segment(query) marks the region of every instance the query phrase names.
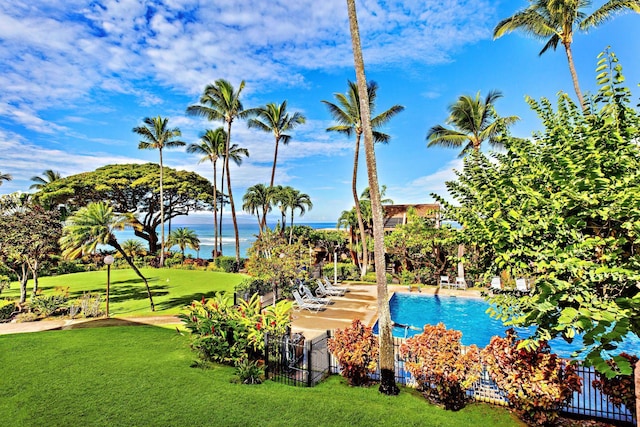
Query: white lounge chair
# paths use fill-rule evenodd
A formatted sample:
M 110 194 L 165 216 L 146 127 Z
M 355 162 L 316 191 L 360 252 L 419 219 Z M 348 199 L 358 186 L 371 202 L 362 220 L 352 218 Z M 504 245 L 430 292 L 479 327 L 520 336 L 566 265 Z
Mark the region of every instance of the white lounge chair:
M 525 278 L 520 278 L 516 279 L 516 291 L 520 292 L 522 294 L 527 294 L 531 291 L 530 290 L 527 283 Z
M 440 288 L 447 287 L 451 287 L 451 283 L 449 281 L 449 277 L 447 276 L 440 276 Z
M 321 298 L 314 296 L 309 288 L 305 284 L 301 284 L 298 289 L 300 294 L 302 297 L 303 301 L 312 303 L 327 304 L 331 304 L 332 302 L 331 298 L 327 296 L 328 297 Z
M 455 283 L 455 287 L 457 288 L 466 289 L 467 287 L 466 280 L 462 277 L 457 277 Z
M 319 311 L 325 308 L 324 304 L 305 302 L 297 290 L 293 290 L 293 295 L 296 303 L 296 307 L 300 310 L 302 309 L 306 309 L 310 311 Z
M 317 279 L 317 284 L 318 286 L 316 290 L 316 295 L 320 297 L 325 296 L 340 296 L 344 295 L 345 292 L 340 290 L 332 289 L 327 289 L 323 283 L 321 279 Z
M 501 281 L 500 277 L 493 277 L 491 281 L 490 288 L 490 290 L 494 293 L 498 293 L 502 292 L 502 288 Z
M 323 280 L 326 288 L 329 289 L 333 289 L 340 290 L 345 292 L 349 292 L 351 290 L 347 287 L 336 286 L 331 283 L 331 282 L 327 277 L 323 277 Z

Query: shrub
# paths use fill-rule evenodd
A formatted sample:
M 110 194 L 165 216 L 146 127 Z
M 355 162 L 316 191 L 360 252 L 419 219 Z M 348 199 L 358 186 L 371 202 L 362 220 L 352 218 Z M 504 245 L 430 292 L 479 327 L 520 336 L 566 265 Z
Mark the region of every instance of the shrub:
M 0 275 L 0 293 L 2 293 L 2 291 L 6 289 L 10 289 L 10 281 L 8 276 Z
M 244 267 L 244 259 L 240 259 L 240 263 L 236 262 L 235 257 L 227 256 L 223 256 L 215 258 L 215 266 L 219 268 L 225 272 L 237 272 Z
M 83 293 L 82 297 L 75 302 L 80 305 L 80 310 L 86 318 L 94 317 L 98 317 L 102 314 L 100 308 L 102 300 L 101 294 L 97 293 Z
M 490 376 L 505 393 L 510 404 L 523 419 L 527 422 L 540 425 L 550 424 L 558 417 L 558 410 L 571 399 L 573 391 L 580 391 L 581 385 L 581 379 L 575 372 L 575 368 L 551 352 L 547 342 L 541 341 L 537 349 L 519 348 L 520 341 L 513 329 L 508 329 L 505 338 L 494 336 L 489 344 L 480 354 L 486 364 Z
M 423 333 L 408 339 L 400 346 L 400 355 L 406 361 L 405 366 L 417 381 L 419 388 L 431 402 L 444 405 L 445 409 L 458 410 L 464 407 L 467 399 L 466 392 L 480 377 L 482 369 L 479 358 L 480 352 L 476 345 L 469 346 L 463 354 L 461 342 L 462 333 L 459 331 L 446 329 L 443 323 L 436 325 L 425 325 Z
M 632 371 L 631 375 L 619 375 L 612 378 L 607 378 L 604 374 L 598 373 L 598 378 L 592 382 L 593 387 L 601 391 L 604 395 L 608 396 L 610 402 L 619 408 L 623 404 L 637 419 L 636 408 L 636 400 L 634 378 L 635 368 L 638 361 L 638 357 L 625 353 L 621 353 L 618 357 L 627 361 L 631 365 Z M 608 363 L 615 373 L 617 366 L 615 360 L 609 360 Z
M 55 293 L 51 295 L 45 295 L 39 294 L 34 297 L 31 302 L 30 305 L 33 311 L 43 317 L 48 317 L 54 314 L 59 313 L 66 312 L 68 299 L 68 288 L 63 289 L 57 287 Z
M 372 332 L 372 328 L 364 326 L 359 319 L 354 319 L 351 325 L 343 330 L 336 329 L 334 337 L 328 339 L 328 347 L 331 352 L 337 359 L 341 368 L 341 375 L 347 379 L 349 384 L 353 386 L 363 386 L 369 383 L 369 373 L 373 373 L 377 367 L 378 349 L 378 341 Z
M 38 320 L 39 317 L 37 313 L 32 312 L 23 312 L 16 315 L 15 320 L 18 323 L 32 322 Z
M 260 384 L 264 381 L 265 375 L 262 361 L 253 361 L 246 358 L 241 358 L 236 364 L 236 376 L 239 383 L 246 384 Z
M 0 323 L 7 321 L 11 318 L 16 309 L 16 305 L 14 301 L 10 300 L 0 300 Z
M 367 273 L 366 273 L 362 281 L 375 283 L 377 280 L 375 271 L 371 271 Z M 392 275 L 388 273 L 386 273 L 386 280 L 387 284 L 391 284 L 393 279 Z
M 359 280 L 360 274 L 359 269 L 352 263 L 337 263 L 337 274 L 339 280 Z M 330 277 L 334 277 L 334 266 L 331 262 L 323 266 L 322 271 L 324 276 Z
M 256 278 L 246 278 L 248 279 L 243 279 L 240 283 L 236 285 L 234 289 L 235 293 L 245 300 L 248 300 L 253 294 L 257 294 L 262 296 L 271 291 L 271 285 L 263 280 Z
M 87 271 L 86 266 L 79 262 L 81 261 L 76 261 L 60 260 L 55 270 L 55 274 L 59 274 L 59 275 L 83 272 Z

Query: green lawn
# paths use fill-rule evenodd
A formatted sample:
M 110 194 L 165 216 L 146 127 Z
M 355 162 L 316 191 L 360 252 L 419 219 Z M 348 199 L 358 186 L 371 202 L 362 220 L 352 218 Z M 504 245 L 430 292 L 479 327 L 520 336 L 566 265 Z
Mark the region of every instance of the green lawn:
M 236 274 L 196 270 L 162 269 L 145 268 L 140 270 L 148 280 L 156 308 L 156 312 L 151 312 L 146 289 L 141 279 L 130 269 L 111 269 L 110 312 L 111 316 L 141 316 L 157 314 L 176 314 L 185 306 L 195 299 L 199 300 L 203 295 L 207 298 L 220 291 L 233 291 L 235 285 L 247 276 Z M 71 299 L 81 296 L 83 292 L 99 292 L 104 296 L 106 292 L 107 271 L 98 271 L 39 278 L 39 286 L 45 294 L 52 293 L 56 287 L 69 287 Z M 17 298 L 19 294 L 19 286 L 15 281 L 9 290 L 3 291 L 1 297 L 12 297 Z M 28 286 L 28 295 L 30 295 L 33 283 L 30 279 Z
M 207 371 L 189 367 L 195 355 L 189 350 L 186 337 L 178 335 L 175 331 L 149 326 L 121 326 L 0 336 L 0 417 L 5 425 L 22 426 L 258 426 L 522 426 L 506 409 L 480 404 L 473 404 L 458 412 L 449 412 L 428 404 L 415 390 L 403 389 L 399 396 L 390 397 L 379 394 L 376 387 L 366 389 L 349 387 L 338 377 L 333 377 L 313 388 L 297 388 L 268 381 L 261 385 L 250 386 L 230 383 L 234 369 L 220 366 Z

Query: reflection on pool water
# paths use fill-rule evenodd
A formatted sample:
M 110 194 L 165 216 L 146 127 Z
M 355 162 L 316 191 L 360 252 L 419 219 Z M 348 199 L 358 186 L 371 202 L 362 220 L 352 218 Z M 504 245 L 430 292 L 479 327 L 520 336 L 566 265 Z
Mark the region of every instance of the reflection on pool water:
M 448 296 L 443 297 L 437 296 L 395 293 L 390 300 L 391 321 L 408 327 L 395 326 L 393 332 L 393 336 L 402 338 L 413 336 L 422 332 L 423 327 L 426 323 L 434 325 L 441 322 L 449 329 L 455 329 L 462 332 L 462 345 L 476 344 L 480 347 L 486 346 L 494 335 L 504 336 L 505 327 L 500 320 L 492 319 L 486 312 L 489 305 L 485 300 L 473 298 L 460 298 Z M 555 339 L 550 342 L 553 351 L 564 357 L 569 357 L 572 351 L 581 348 L 582 342 L 578 337 L 571 345 L 561 339 Z M 623 344 L 621 350 L 636 354 L 640 353 L 640 339 L 636 336 L 631 336 Z M 515 328 L 519 337 L 526 337 L 532 334 L 533 328 Z M 378 327 L 377 321 L 374 327 L 374 333 L 377 333 Z

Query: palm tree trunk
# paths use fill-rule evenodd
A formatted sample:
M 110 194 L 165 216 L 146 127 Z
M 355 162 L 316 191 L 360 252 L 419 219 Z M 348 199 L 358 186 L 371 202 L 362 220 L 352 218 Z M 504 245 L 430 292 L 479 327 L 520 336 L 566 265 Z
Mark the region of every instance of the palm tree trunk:
M 213 168 L 213 195 L 214 199 L 213 203 L 214 217 L 214 248 L 212 254 L 212 258 L 215 260 L 217 256 L 218 247 L 217 249 L 218 237 L 218 229 L 217 222 L 218 224 L 217 209 L 217 177 L 216 162 L 214 161 L 212 162 Z
M 291 217 L 290 228 L 289 245 L 293 244 L 292 243 L 293 230 L 294 214 L 294 210 L 292 207 L 291 212 Z
M 366 80 L 355 5 L 355 0 L 347 0 L 349 20 L 358 90 L 360 98 L 361 115 L 364 134 L 365 155 L 370 192 L 373 223 L 374 250 L 377 290 L 379 326 L 379 350 L 380 383 L 379 391 L 384 394 L 395 395 L 399 393 L 399 389 L 395 382 L 395 363 L 391 321 L 386 279 L 384 237 L 382 207 L 380 197 L 376 163 Z
M 123 257 L 129 265 L 143 281 L 146 287 L 146 288 L 150 302 L 151 311 L 155 311 L 155 306 L 153 301 L 151 292 L 147 280 L 135 265 L 129 256 L 125 252 L 116 240 L 111 240 L 108 244 L 115 248 Z
M 357 188 L 357 176 L 359 160 L 360 141 L 361 133 L 356 132 L 356 142 L 354 158 L 354 163 L 352 181 L 352 190 L 360 235 L 362 243 L 362 254 L 361 275 L 361 279 L 363 279 L 367 272 L 368 266 L 368 252 L 366 242 L 366 233 L 363 220 Z
M 223 239 L 222 234 L 223 213 L 224 203 L 224 182 L 226 174 L 226 163 L 227 155 L 226 151 L 225 152 L 225 157 L 223 161 L 223 164 L 221 180 L 221 204 L 219 220 L 219 238 L 220 254 L 222 257 L 223 253 L 222 240 Z M 226 143 L 225 144 L 225 150 L 226 150 Z
M 164 217 L 164 209 L 163 186 L 163 167 L 162 148 L 159 148 L 160 168 L 160 179 L 159 183 L 160 189 L 160 204 L 161 226 L 161 246 L 160 263 L 160 267 L 164 267 L 164 248 L 165 240 Z
M 563 42 L 572 79 L 574 88 L 575 91 L 580 104 L 583 110 L 587 107 L 585 104 L 579 85 L 578 78 L 574 63 L 573 58 L 571 47 L 571 42 Z
M 231 136 L 231 122 L 228 122 L 228 129 L 226 147 L 227 156 L 225 158 L 226 171 L 227 179 L 227 184 L 229 196 L 230 205 L 235 237 L 235 245 L 236 259 L 237 265 L 239 265 L 240 259 L 239 238 L 239 234 L 236 215 L 234 202 L 231 185 L 229 165 L 229 151 Z

